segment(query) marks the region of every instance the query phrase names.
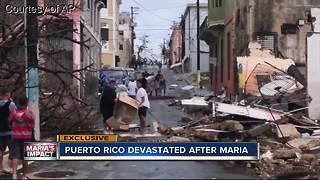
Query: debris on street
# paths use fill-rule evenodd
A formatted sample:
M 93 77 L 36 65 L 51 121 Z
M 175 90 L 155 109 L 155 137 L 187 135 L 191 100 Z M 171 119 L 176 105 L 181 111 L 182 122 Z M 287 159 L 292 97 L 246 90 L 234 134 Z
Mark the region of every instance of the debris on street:
M 107 120 L 107 125 L 113 130 L 129 130 L 130 128 L 130 124 L 133 122 L 134 118 L 138 111 L 139 106 L 135 100 L 129 97 L 127 93 L 120 93 L 118 97 L 117 101 L 115 105 L 114 112 L 114 116 Z
M 247 167 L 252 167 L 256 169 L 257 173 L 263 177 L 271 177 L 275 178 L 284 177 L 306 177 L 308 178 L 319 177 L 320 171 L 320 125 L 318 120 L 309 118 L 307 112 L 309 103 L 312 99 L 306 92 L 306 83 L 299 73 L 294 73 L 296 68 L 294 62 L 290 59 L 282 59 L 276 58 L 266 50 L 261 50 L 261 45 L 253 43 L 249 46 L 251 53 L 249 57 L 239 57 L 238 62 L 242 70 L 239 75 L 240 85 L 244 94 L 243 98 L 232 102 L 226 101 L 222 98 L 214 98 L 214 94 L 211 98 L 199 97 L 194 97 L 190 99 L 172 100 L 167 105 L 180 107 L 187 113 L 193 113 L 190 110 L 198 111 L 203 114 L 191 117 L 182 117 L 180 125 L 176 127 L 158 128 L 158 132 L 169 137 L 168 141 L 172 142 L 199 141 L 224 141 L 226 142 L 257 141 L 260 145 L 261 156 L 259 162 L 245 162 Z M 205 113 L 204 109 L 208 109 L 212 112 L 209 116 Z

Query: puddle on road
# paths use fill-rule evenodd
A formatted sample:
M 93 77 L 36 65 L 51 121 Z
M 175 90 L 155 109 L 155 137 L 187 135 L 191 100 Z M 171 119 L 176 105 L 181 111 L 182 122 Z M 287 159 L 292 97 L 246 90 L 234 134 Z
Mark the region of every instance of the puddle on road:
M 67 178 L 71 176 L 75 176 L 73 175 L 77 174 L 72 171 L 52 171 L 48 172 L 43 172 L 34 174 L 35 177 L 44 178 L 52 178 L 56 179 L 57 178 Z

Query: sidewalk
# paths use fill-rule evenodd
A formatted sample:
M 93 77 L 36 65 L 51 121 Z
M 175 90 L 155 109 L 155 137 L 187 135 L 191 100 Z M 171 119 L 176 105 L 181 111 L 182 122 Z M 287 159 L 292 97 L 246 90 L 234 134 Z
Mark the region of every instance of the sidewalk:
M 4 156 L 3 161 L 4 169 L 7 171 L 12 172 L 12 170 L 9 163 L 9 154 L 8 149 L 7 149 Z M 11 179 L 12 177 L 12 175 L 7 175 L 3 176 L 0 176 L 0 179 Z M 18 171 L 22 170 L 22 165 L 21 162 L 18 166 Z M 35 162 L 33 161 L 29 161 L 29 165 Z M 18 176 L 19 178 L 19 175 Z

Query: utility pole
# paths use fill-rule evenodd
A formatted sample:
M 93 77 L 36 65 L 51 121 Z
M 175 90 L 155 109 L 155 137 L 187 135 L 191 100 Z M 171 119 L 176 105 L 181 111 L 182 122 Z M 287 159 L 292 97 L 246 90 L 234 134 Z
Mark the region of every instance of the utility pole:
M 38 28 L 37 13 L 29 13 L 28 10 L 25 14 L 24 24 L 26 25 L 24 27 L 26 32 L 25 45 L 26 71 L 26 93 L 29 101 L 28 104 L 29 109 L 32 111 L 35 119 L 35 123 L 34 134 L 35 140 L 40 141 L 40 130 L 39 95 L 39 88 L 38 65 L 38 53 L 37 49 L 38 39 Z M 38 0 L 25 0 L 25 7 L 38 7 Z
M 164 38 L 163 47 L 163 64 L 166 64 L 166 43 L 165 45 L 166 42 Z
M 197 0 L 197 81 L 200 88 L 201 88 L 201 81 L 200 64 L 200 5 L 199 0 Z
M 134 20 L 134 15 L 136 14 L 138 14 L 134 11 L 140 9 L 137 7 L 133 7 L 132 5 L 131 10 L 131 46 L 132 44 L 131 49 L 132 55 L 134 55 L 134 43 L 135 35 L 134 31 L 135 27 Z
M 131 7 L 131 43 L 132 47 L 131 45 L 131 52 L 133 56 L 134 54 L 134 24 L 133 17 L 134 11 L 134 7 Z

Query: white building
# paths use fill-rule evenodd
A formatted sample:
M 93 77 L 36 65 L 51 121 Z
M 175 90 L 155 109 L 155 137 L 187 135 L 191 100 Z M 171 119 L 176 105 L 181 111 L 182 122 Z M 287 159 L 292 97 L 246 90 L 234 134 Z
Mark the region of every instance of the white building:
M 184 47 L 184 53 L 185 55 L 182 62 L 183 66 L 183 69 L 185 73 L 196 73 L 197 71 L 197 8 L 196 4 L 188 4 L 182 19 L 184 26 L 183 25 Z M 204 41 L 200 41 L 200 68 L 201 72 L 209 72 L 209 47 Z M 207 3 L 201 3 L 200 6 L 200 26 L 208 14 L 208 10 Z
M 107 66 L 114 67 L 118 66 L 120 61 L 119 52 L 119 31 L 118 33 L 119 27 L 119 8 L 122 2 L 121 0 L 104 0 L 106 7 L 102 8 L 100 13 L 101 29 L 102 51 L 102 64 Z
M 132 35 L 131 24 L 131 18 L 129 13 L 127 12 L 121 12 L 119 16 L 119 51 L 120 61 L 119 66 L 121 67 L 125 67 L 129 66 L 129 63 L 131 59 L 132 54 L 131 49 L 132 45 L 131 40 Z

